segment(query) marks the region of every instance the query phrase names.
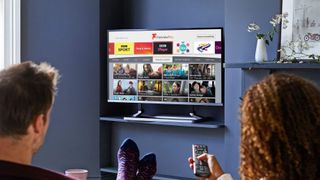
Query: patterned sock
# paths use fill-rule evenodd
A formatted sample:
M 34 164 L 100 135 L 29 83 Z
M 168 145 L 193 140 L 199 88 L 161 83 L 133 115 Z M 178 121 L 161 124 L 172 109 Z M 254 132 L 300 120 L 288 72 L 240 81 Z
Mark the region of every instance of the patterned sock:
M 137 176 L 137 180 L 151 180 L 154 175 L 155 175 L 157 170 L 156 159 L 156 155 L 154 153 L 150 153 L 148 154 L 147 154 L 141 159 L 139 163 Z
M 117 180 L 133 180 L 136 178 L 136 174 L 138 166 L 139 160 L 139 150 L 135 142 L 132 140 L 128 138 L 122 143 L 118 151 L 118 169 Z

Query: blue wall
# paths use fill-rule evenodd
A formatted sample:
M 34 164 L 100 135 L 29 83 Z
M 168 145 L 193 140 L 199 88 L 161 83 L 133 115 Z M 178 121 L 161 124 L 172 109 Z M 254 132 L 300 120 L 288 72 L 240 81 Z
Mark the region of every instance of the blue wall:
M 232 0 L 225 0 L 225 55 L 226 63 L 245 62 L 250 62 L 254 61 L 254 55 L 256 43 L 255 34 L 247 32 L 247 25 L 251 22 L 255 22 L 261 26 L 262 30 L 269 30 L 270 26 L 269 21 L 274 15 L 280 13 L 280 5 L 281 1 L 277 0 L 240 0 L 236 1 Z M 241 80 L 243 76 L 240 69 L 225 69 L 225 121 L 227 128 L 225 135 L 225 147 L 226 153 L 224 170 L 231 173 L 235 179 L 239 179 L 238 171 L 239 169 L 239 154 L 240 134 L 239 111 L 239 105 L 240 103 L 239 98 L 242 94 L 245 86 Z M 273 42 L 267 47 L 269 59 L 274 59 L 276 56 L 276 50 L 279 42 L 276 37 L 274 42 Z
M 273 15 L 280 13 L 280 1 L 276 0 L 265 1 L 263 0 L 241 0 L 237 1 L 229 0 L 207 0 L 203 1 L 185 0 L 178 0 L 174 1 L 166 0 L 161 1 L 143 0 L 127 1 L 124 12 L 125 16 L 125 28 L 169 28 L 192 27 L 218 27 L 220 26 L 225 28 L 225 61 L 228 63 L 253 61 L 256 43 L 255 34 L 247 32 L 247 25 L 252 22 L 258 23 L 264 31 L 270 30 L 271 26 L 269 22 Z M 225 98 L 224 117 L 226 125 L 225 131 L 219 131 L 211 130 L 217 138 L 212 142 L 208 141 L 210 148 L 210 152 L 216 154 L 226 172 L 230 172 L 236 180 L 238 177 L 240 133 L 239 114 L 238 110 L 239 106 L 239 99 L 243 90 L 241 81 L 242 75 L 240 69 L 226 69 L 225 74 Z M 269 59 L 274 59 L 276 56 L 276 50 L 279 42 L 276 35 L 275 40 L 268 47 L 268 51 Z M 183 139 L 179 139 L 177 134 L 177 140 L 184 146 L 192 143 L 187 138 Z M 188 170 L 178 167 L 180 174 L 189 175 Z M 122 128 L 117 126 L 118 130 L 114 134 L 117 138 L 123 134 L 118 135 Z M 203 133 L 201 129 L 193 129 L 194 134 L 199 134 Z M 216 144 L 222 140 L 225 142 L 223 146 Z M 183 149 L 179 148 L 182 154 L 186 154 Z M 168 172 L 164 167 L 159 170 Z M 172 154 L 178 154 L 176 151 L 172 150 Z M 177 165 L 172 165 L 174 169 L 177 169 Z M 166 143 L 172 143 L 170 138 Z M 197 141 L 201 141 L 201 134 Z M 181 155 L 177 155 L 181 159 Z M 167 166 L 171 167 L 171 164 Z
M 62 74 L 62 78 L 59 84 L 59 90 L 52 113 L 50 125 L 45 144 L 40 151 L 34 158 L 33 164 L 45 167 L 63 172 L 66 168 L 85 168 L 89 169 L 90 176 L 99 176 L 99 77 L 99 0 L 22 0 L 22 58 L 24 60 L 47 61 L 57 67 Z
M 135 0 L 133 4 L 131 1 L 131 6 L 127 7 L 130 14 L 127 14 L 127 18 L 131 20 L 129 24 L 132 28 L 173 28 L 208 27 L 224 27 L 224 0 L 203 0 L 199 1 L 193 0 L 163 0 L 159 1 L 149 0 Z
M 253 21 L 261 25 L 264 31 L 270 27 L 268 23 L 270 18 L 275 14 L 280 12 L 280 1 L 276 0 L 235 0 L 163 0 L 159 1 L 149 0 L 114 0 L 112 4 L 107 0 L 22 0 L 22 59 L 28 59 L 40 61 L 45 60 L 59 68 L 63 76 L 58 96 L 53 110 L 51 124 L 45 145 L 34 160 L 34 164 L 62 171 L 67 168 L 75 167 L 88 168 L 93 176 L 97 176 L 99 172 L 99 88 L 99 3 L 104 2 L 108 6 L 113 5 L 118 7 L 110 12 L 105 12 L 109 17 L 103 17 L 109 25 L 101 24 L 101 29 L 114 28 L 171 28 L 194 27 L 225 27 L 225 59 L 227 63 L 253 61 L 256 42 L 254 35 L 246 31 L 247 24 Z M 211 132 L 201 132 L 205 134 L 210 134 L 216 136 L 205 140 L 219 145 L 219 147 L 212 147 L 211 151 L 219 155 L 224 169 L 238 179 L 239 149 L 239 125 L 238 114 L 239 98 L 242 92 L 241 75 L 240 70 L 227 69 L 225 76 L 225 105 L 224 112 L 226 127 L 223 131 L 219 130 Z M 268 49 L 270 59 L 274 58 L 278 42 L 276 40 Z M 118 131 L 113 132 L 117 138 L 122 139 L 120 132 L 127 125 L 119 125 Z M 100 41 L 105 41 L 105 34 L 102 32 Z M 183 145 L 192 143 L 187 140 L 184 140 Z M 181 130 L 182 134 L 190 130 Z M 191 176 L 189 170 L 186 174 Z M 159 133 L 163 128 L 158 128 Z M 132 126 L 132 132 L 136 126 Z M 188 171 L 187 167 L 182 171 Z M 182 163 L 187 163 L 181 159 Z M 180 173 L 185 174 L 185 172 L 175 172 Z

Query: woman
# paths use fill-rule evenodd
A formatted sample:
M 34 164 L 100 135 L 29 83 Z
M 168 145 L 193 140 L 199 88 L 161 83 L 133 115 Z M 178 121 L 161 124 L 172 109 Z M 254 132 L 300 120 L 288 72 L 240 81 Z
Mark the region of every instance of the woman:
M 264 179 L 268 180 L 279 179 L 319 179 L 320 173 L 320 91 L 314 84 L 302 78 L 292 75 L 279 73 L 270 75 L 262 81 L 248 89 L 243 98 L 243 101 L 240 109 L 241 113 L 241 134 L 240 157 L 240 175 L 243 180 L 250 179 Z M 208 161 L 211 172 L 209 179 L 230 179 L 222 170 L 214 155 L 203 154 L 199 159 Z M 193 160 L 189 157 L 189 161 L 191 168 Z
M 151 65 L 152 64 L 144 64 L 143 67 L 143 75 L 142 73 L 143 77 L 147 77 L 151 75 L 153 73 L 153 69 Z
M 122 81 L 120 80 L 118 80 L 116 88 L 116 93 L 121 93 L 122 91 Z
M 172 94 L 176 95 L 180 94 L 180 89 L 181 85 L 180 82 L 176 81 L 175 81 L 172 86 Z
M 192 87 L 191 85 L 192 89 L 191 94 L 196 94 L 201 93 L 200 90 L 201 85 L 200 84 L 200 83 L 195 81 L 192 83 Z
M 161 73 L 159 73 L 159 71 L 154 71 L 151 65 L 152 64 L 144 64 L 143 67 L 143 72 L 142 74 L 143 78 L 150 78 L 154 79 L 161 78 Z M 158 69 L 159 70 L 159 69 L 161 70 L 160 66 Z

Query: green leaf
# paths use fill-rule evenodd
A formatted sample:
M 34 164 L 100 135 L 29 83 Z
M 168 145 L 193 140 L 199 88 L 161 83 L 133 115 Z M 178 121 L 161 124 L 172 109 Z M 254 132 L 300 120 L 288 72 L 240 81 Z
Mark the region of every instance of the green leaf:
M 278 32 L 276 27 L 273 27 L 273 32 Z
M 314 60 L 315 59 L 315 55 L 313 54 L 309 55 L 308 57 L 313 59 Z
M 274 36 L 270 35 L 269 36 L 270 41 L 273 41 L 273 37 Z
M 257 33 L 256 37 L 259 39 L 263 39 L 265 35 L 260 33 Z

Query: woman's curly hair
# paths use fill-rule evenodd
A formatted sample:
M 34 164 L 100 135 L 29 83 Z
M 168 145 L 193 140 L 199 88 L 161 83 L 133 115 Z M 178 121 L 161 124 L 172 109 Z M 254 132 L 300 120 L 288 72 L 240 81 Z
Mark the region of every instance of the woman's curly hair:
M 241 106 L 241 123 L 240 172 L 242 180 L 251 179 L 304 179 L 311 180 L 320 178 L 320 91 L 314 84 L 304 79 L 297 76 L 281 73 L 276 73 L 270 75 L 259 83 L 249 88 L 245 94 Z

